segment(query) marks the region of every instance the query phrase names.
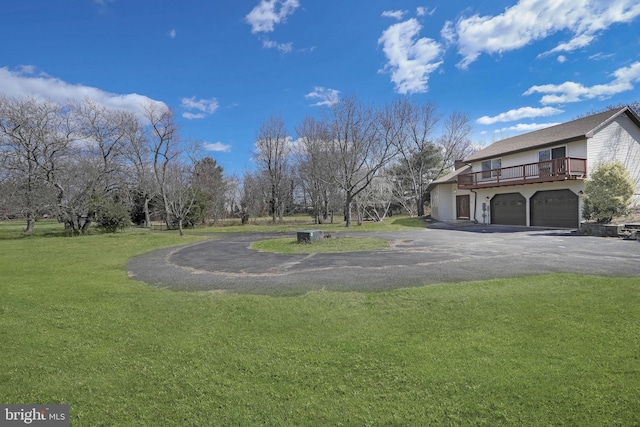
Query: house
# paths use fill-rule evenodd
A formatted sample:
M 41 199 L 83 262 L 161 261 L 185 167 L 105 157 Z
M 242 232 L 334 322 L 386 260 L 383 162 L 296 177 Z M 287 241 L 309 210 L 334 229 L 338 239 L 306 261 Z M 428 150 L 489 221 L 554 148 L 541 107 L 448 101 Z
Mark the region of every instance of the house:
M 585 117 L 562 124 L 498 141 L 477 152 L 457 166 L 455 170 L 433 182 L 430 187 L 432 218 L 440 221 L 457 220 L 474 220 L 480 223 L 495 224 L 577 228 L 582 218 L 585 181 L 600 164 L 612 161 L 620 161 L 625 165 L 636 183 L 636 190 L 633 201 L 634 205 L 640 205 L 640 117 L 628 107 L 622 107 Z

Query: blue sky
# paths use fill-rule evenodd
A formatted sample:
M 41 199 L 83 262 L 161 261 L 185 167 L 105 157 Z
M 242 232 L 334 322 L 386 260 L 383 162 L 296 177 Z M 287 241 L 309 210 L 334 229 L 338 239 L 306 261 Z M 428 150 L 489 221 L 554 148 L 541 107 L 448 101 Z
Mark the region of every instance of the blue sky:
M 342 97 L 355 94 L 361 101 L 380 105 L 404 94 L 419 102 L 433 101 L 444 115 L 458 110 L 469 114 L 474 126 L 474 142 L 481 144 L 568 120 L 608 105 L 640 100 L 640 4 L 635 0 L 491 0 L 480 1 L 346 0 L 248 0 L 244 1 L 192 0 L 15 0 L 3 3 L 0 31 L 0 92 L 9 95 L 37 95 L 59 101 L 76 100 L 89 96 L 107 105 L 136 111 L 141 103 L 152 99 L 173 108 L 184 139 L 198 139 L 227 172 L 241 174 L 252 167 L 251 154 L 258 126 L 272 114 L 281 114 L 292 136 L 305 115 L 317 116 Z

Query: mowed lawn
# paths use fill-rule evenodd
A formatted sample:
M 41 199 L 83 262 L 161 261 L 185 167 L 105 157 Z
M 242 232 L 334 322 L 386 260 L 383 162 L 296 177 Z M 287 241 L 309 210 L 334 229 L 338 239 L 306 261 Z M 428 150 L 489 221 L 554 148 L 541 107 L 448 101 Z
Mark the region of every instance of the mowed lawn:
M 22 238 L 0 222 L 0 403 L 69 403 L 72 426 L 349 425 L 512 425 L 631 426 L 640 424 L 640 278 L 607 278 L 570 275 L 549 275 L 480 282 L 447 284 L 379 293 L 319 292 L 283 297 L 239 295 L 220 293 L 189 293 L 153 288 L 128 278 L 126 267 L 128 258 L 160 247 L 193 242 L 204 237 L 144 232 L 69 238 L 45 235 Z

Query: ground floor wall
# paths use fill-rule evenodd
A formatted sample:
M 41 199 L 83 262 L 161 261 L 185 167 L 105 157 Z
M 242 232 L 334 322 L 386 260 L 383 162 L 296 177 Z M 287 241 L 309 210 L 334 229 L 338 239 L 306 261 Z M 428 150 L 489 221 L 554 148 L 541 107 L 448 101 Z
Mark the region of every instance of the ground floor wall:
M 497 195 L 501 195 L 513 193 L 518 193 L 524 198 L 525 226 L 532 226 L 532 201 L 532 196 L 541 191 L 569 190 L 578 197 L 578 204 L 577 208 L 578 222 L 583 220 L 582 215 L 582 209 L 584 201 L 584 181 L 561 181 L 540 185 L 536 184 L 500 187 L 474 190 L 465 190 L 457 189 L 457 185 L 453 184 L 451 189 L 440 188 L 436 203 L 437 207 L 436 213 L 432 218 L 442 221 L 447 221 L 461 219 L 456 216 L 456 197 L 468 196 L 470 204 L 470 219 L 482 224 L 493 224 L 491 209 L 491 203 Z M 432 191 L 432 204 L 434 195 Z

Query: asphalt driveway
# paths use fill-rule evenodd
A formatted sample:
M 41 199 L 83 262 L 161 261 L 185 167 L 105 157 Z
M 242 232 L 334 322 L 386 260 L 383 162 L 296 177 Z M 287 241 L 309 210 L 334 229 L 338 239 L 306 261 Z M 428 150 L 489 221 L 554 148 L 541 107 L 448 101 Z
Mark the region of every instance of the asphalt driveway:
M 156 251 L 130 259 L 128 267 L 131 278 L 157 286 L 189 291 L 225 291 L 241 293 L 274 294 L 296 294 L 319 289 L 350 291 L 374 291 L 441 283 L 488 279 L 561 272 L 613 276 L 640 277 L 640 241 L 586 236 L 566 230 L 472 225 L 471 226 L 416 229 L 411 231 L 366 233 L 366 235 L 384 238 L 390 240 L 390 248 L 386 250 L 335 254 L 291 255 L 267 253 L 248 249 L 252 241 L 284 236 L 284 234 L 220 234 L 204 242 Z M 363 234 L 344 231 L 335 236 L 355 236 Z

